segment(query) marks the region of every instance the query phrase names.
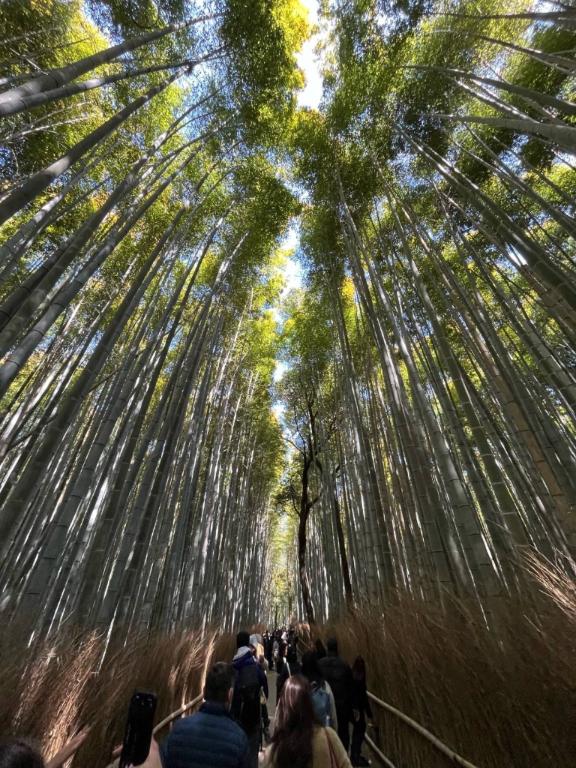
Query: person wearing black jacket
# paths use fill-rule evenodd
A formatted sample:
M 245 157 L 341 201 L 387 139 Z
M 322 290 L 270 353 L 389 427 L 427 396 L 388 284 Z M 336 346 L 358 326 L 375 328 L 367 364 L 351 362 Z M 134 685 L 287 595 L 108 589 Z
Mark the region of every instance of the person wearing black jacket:
M 257 768 L 260 738 L 261 718 L 261 690 L 268 699 L 268 685 L 266 675 L 254 656 L 254 649 L 249 643 L 250 636 L 248 632 L 240 631 L 236 637 L 237 650 L 232 663 L 235 673 L 235 680 L 231 708 L 231 713 L 234 718 L 241 726 L 248 737 L 250 748 L 250 768 Z
M 338 644 L 336 638 L 330 638 L 327 642 L 327 656 L 318 661 L 321 673 L 330 686 L 334 696 L 338 723 L 338 734 L 347 752 L 350 742 L 349 727 L 352 717 L 352 671 L 350 667 L 343 659 L 338 656 Z
M 265 657 L 268 662 L 269 668 L 271 671 L 273 664 L 273 655 L 272 650 L 273 638 L 270 633 L 271 632 L 266 631 L 263 637 L 264 653 Z
M 366 675 L 366 671 L 364 659 L 360 656 L 355 659 L 352 669 L 352 700 L 353 728 L 351 750 L 351 761 L 353 766 L 366 766 L 370 765 L 369 761 L 361 755 L 361 750 L 366 730 L 367 718 L 372 719 L 372 713 L 367 692 Z
M 301 673 L 301 666 L 298 661 L 297 655 L 293 653 L 288 648 L 288 652 L 286 655 L 278 657 L 277 666 L 277 678 L 276 682 L 277 702 L 280 698 L 284 684 L 290 676 Z
M 326 657 L 326 650 L 323 643 L 321 639 L 316 639 L 315 643 L 315 647 L 318 661 L 319 660 L 323 658 Z

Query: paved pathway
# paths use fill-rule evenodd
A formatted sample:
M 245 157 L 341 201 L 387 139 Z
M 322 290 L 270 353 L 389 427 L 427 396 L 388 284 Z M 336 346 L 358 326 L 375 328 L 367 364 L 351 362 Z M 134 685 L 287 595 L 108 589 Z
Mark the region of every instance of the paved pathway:
M 269 695 L 267 703 L 268 711 L 271 722 L 271 731 L 276 707 L 276 693 L 277 673 L 273 671 L 269 671 L 267 677 L 268 683 Z
M 267 702 L 267 706 L 270 722 L 269 733 L 272 734 L 274 725 L 274 720 L 276 705 L 276 689 L 277 673 L 272 671 L 268 671 L 267 676 L 269 694 Z M 262 765 L 263 759 L 263 752 L 259 752 L 259 765 Z

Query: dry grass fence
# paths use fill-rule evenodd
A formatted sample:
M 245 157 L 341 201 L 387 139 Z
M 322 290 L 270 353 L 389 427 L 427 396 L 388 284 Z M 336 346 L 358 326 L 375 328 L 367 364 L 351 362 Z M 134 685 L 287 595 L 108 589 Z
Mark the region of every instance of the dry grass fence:
M 106 638 L 96 632 L 63 633 L 50 642 L 28 649 L 15 632 L 4 631 L 0 636 L 0 736 L 24 736 L 36 743 L 46 758 L 50 758 L 87 724 L 91 726 L 90 734 L 74 759 L 72 766 L 101 768 L 109 762 L 113 747 L 122 741 L 128 704 L 135 688 L 154 691 L 158 694 L 157 722 L 196 696 L 201 690 L 206 667 L 210 661 L 231 658 L 233 642 L 231 637 L 211 631 L 203 632 L 185 630 L 167 635 L 132 635 L 128 641 L 119 634 L 111 640 L 104 654 Z
M 456 599 L 440 607 L 399 595 L 382 613 L 369 608 L 325 626 L 314 628 L 313 637 L 337 636 L 341 654 L 351 663 L 358 654 L 366 659 L 369 689 L 383 700 L 406 713 L 479 768 L 573 768 L 576 764 L 576 586 L 567 578 L 542 562 L 532 560 L 529 567 L 534 578 L 523 598 L 493 600 L 488 618 L 478 607 Z M 454 764 L 398 718 L 372 704 L 379 740 L 385 754 L 400 768 L 444 768 Z

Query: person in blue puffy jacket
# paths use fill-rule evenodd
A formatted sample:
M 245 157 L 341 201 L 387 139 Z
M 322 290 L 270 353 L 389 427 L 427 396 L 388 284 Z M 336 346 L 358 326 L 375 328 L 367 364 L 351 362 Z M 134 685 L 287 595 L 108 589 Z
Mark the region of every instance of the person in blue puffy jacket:
M 169 735 L 160 748 L 160 752 L 163 768 L 249 768 L 249 760 L 250 756 L 248 739 L 244 731 L 232 718 L 229 711 L 232 699 L 234 682 L 234 671 L 232 665 L 219 661 L 212 667 L 207 676 L 204 691 L 204 702 L 196 714 L 177 721 Z

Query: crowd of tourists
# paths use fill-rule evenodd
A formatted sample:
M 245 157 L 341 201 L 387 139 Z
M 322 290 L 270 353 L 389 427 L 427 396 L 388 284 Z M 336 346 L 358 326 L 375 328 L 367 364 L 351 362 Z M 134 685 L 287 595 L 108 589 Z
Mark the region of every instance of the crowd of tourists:
M 366 671 L 363 659 L 358 656 L 351 668 L 339 655 L 336 638 L 329 639 L 326 644 L 316 640 L 315 650 L 307 650 L 299 661 L 296 631 L 283 628 L 262 635 L 239 631 L 236 640 L 236 651 L 230 664 L 222 661 L 214 664 L 206 676 L 203 703 L 196 714 L 178 720 L 161 746 L 152 738 L 149 754 L 142 768 L 259 768 L 346 768 L 371 764 L 360 754 L 367 723 L 371 715 L 366 686 Z M 14 740 L 0 746 L 0 768 L 44 768 L 41 755 L 25 742 Z M 277 704 L 271 736 L 267 701 L 269 694 L 267 673 L 271 670 L 277 671 Z

